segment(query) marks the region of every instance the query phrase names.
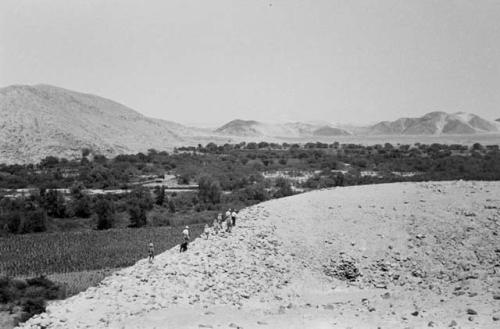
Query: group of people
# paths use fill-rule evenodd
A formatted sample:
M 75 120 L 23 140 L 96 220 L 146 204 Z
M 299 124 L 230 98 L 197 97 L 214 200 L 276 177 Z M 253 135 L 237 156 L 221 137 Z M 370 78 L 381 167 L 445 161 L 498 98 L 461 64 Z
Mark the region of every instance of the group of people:
M 230 233 L 232 229 L 236 224 L 237 213 L 235 209 L 230 208 L 224 213 L 224 217 L 222 213 L 218 213 L 217 217 L 214 220 L 213 225 L 213 229 L 215 234 L 219 234 L 219 232 L 224 230 L 224 225 L 226 232 Z M 189 226 L 185 226 L 184 230 L 182 232 L 182 242 L 180 245 L 180 252 L 186 252 L 188 247 L 190 240 Z M 148 259 L 151 264 L 154 259 L 154 244 L 150 241 L 148 248 Z M 205 224 L 204 231 L 204 236 L 208 239 L 210 232 L 209 224 Z
M 224 216 L 220 212 L 214 220 L 213 225 L 214 232 L 218 235 L 219 231 L 224 230 L 224 223 L 225 225 L 225 231 L 230 233 L 232 229 L 232 227 L 236 226 L 236 223 L 237 213 L 235 209 L 228 209 L 225 214 Z M 208 238 L 209 232 L 209 228 L 207 223 L 205 226 L 205 232 L 206 238 Z

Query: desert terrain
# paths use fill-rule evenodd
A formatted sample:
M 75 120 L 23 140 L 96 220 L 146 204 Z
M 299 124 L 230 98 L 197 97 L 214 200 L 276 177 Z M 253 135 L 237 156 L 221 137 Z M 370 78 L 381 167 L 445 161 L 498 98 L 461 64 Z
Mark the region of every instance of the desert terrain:
M 181 254 L 174 248 L 157 256 L 152 265 L 145 259 L 106 278 L 99 286 L 62 301 L 52 302 L 47 311 L 30 319 L 22 328 L 422 328 L 427 327 L 498 328 L 500 322 L 500 182 L 450 182 L 402 183 L 343 187 L 316 191 L 269 201 L 241 210 L 234 232 L 195 239 L 187 252 Z

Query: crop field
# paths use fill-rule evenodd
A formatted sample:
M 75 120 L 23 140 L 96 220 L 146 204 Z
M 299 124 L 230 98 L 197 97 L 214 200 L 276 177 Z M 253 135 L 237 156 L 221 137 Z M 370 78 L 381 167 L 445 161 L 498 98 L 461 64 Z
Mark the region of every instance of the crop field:
M 156 254 L 176 246 L 182 239 L 181 235 L 182 227 L 146 227 L 140 228 L 114 229 L 103 231 L 61 232 L 10 236 L 6 238 L 0 238 L 0 275 L 17 276 L 23 276 L 46 275 L 56 273 L 64 273 L 118 268 L 132 265 L 140 259 L 147 257 L 147 246 L 150 240 L 154 243 Z M 203 229 L 203 225 L 190 225 L 190 231 L 193 238 L 200 235 Z

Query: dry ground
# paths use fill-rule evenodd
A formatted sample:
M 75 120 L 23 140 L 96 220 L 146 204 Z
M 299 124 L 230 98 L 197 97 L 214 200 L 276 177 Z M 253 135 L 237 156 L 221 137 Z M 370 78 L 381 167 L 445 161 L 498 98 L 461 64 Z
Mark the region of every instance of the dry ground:
M 192 243 L 187 253 L 179 254 L 175 248 L 158 256 L 152 265 L 143 260 L 133 266 L 116 272 L 100 285 L 67 300 L 53 303 L 46 313 L 32 319 L 24 326 L 31 328 L 329 328 L 420 328 L 428 327 L 485 328 L 500 328 L 500 182 L 463 182 L 437 183 L 405 183 L 359 186 L 317 191 L 263 203 L 243 210 L 234 231 L 230 234 L 212 235 L 206 240 L 201 238 Z

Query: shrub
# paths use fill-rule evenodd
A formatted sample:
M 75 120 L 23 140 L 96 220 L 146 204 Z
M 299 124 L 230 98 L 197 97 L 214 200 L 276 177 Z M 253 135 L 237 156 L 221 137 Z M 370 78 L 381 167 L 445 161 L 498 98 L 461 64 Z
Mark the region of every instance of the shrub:
M 240 193 L 239 192 L 241 201 L 252 200 L 261 201 L 265 201 L 269 199 L 269 195 L 265 187 L 264 183 L 257 183 L 244 188 Z
M 176 207 L 174 202 L 171 198 L 168 202 L 169 211 L 173 213 L 177 212 L 176 211 Z
M 14 287 L 19 290 L 25 289 L 28 285 L 27 281 L 22 279 L 12 279 L 11 282 Z
M 22 223 L 21 229 L 21 233 L 42 232 L 46 231 L 47 227 L 47 218 L 45 210 L 41 209 L 29 211 L 24 214 L 24 219 Z
M 274 193 L 274 197 L 277 198 L 293 195 L 293 192 L 291 184 L 289 180 L 285 178 L 279 176 L 276 180 L 275 185 L 276 183 L 277 191 Z
M 22 309 L 21 316 L 17 318 L 17 323 L 26 321 L 35 314 L 38 314 L 45 311 L 45 306 L 46 300 L 50 300 L 63 298 L 64 296 L 63 288 L 53 282 L 42 276 L 41 277 L 33 278 L 25 280 L 13 279 L 6 277 L 0 278 L 0 302 L 8 305 L 12 309 L 16 305 L 20 305 Z
M 24 322 L 26 321 L 34 315 L 37 314 L 43 313 L 45 310 L 45 301 L 44 299 L 40 297 L 35 297 L 37 298 L 29 298 L 22 301 L 21 306 L 23 310 L 23 312 L 18 320 L 20 322 Z

